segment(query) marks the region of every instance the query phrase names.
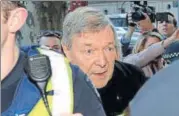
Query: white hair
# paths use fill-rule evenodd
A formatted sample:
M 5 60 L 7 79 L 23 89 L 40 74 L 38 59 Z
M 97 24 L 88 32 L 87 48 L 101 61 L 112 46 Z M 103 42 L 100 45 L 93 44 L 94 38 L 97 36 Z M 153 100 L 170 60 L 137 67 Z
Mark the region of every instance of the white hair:
M 71 48 L 72 44 L 72 37 L 83 32 L 97 32 L 103 29 L 107 26 L 110 26 L 114 34 L 115 38 L 115 44 L 118 54 L 121 58 L 122 56 L 121 45 L 119 41 L 118 43 L 117 35 L 113 26 L 111 22 L 107 16 L 102 12 L 101 11 L 91 7 L 80 7 L 74 10 L 74 11 L 69 13 L 65 18 L 64 22 L 63 23 L 63 30 L 62 45 L 64 45 L 70 48 Z

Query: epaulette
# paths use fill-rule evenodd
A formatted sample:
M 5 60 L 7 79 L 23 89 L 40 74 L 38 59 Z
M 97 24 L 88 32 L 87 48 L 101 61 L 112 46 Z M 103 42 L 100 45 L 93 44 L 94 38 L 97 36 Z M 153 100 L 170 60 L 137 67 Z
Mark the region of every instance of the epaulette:
M 176 57 L 178 57 L 179 55 L 179 51 L 178 53 L 176 52 L 174 53 L 172 53 L 163 55 L 163 58 L 166 59 L 170 59 Z

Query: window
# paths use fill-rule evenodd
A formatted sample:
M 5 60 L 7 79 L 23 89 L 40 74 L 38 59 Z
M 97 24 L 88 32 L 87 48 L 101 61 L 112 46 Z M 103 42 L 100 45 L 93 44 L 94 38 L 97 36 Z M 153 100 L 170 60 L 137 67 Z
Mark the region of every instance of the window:
M 119 18 L 121 17 L 117 18 L 110 18 L 111 21 L 115 27 L 127 27 L 127 23 L 125 18 Z

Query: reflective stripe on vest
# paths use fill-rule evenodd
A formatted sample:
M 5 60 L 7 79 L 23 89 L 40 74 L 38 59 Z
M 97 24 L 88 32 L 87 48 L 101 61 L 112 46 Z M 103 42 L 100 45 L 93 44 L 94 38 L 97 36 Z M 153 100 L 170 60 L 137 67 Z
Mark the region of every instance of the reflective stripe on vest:
M 61 113 L 73 113 L 73 96 L 72 77 L 72 73 L 68 60 L 64 58 L 61 54 L 46 49 L 38 48 L 38 50 L 40 53 L 48 56 L 50 60 L 52 71 L 52 77 L 48 83 L 47 87 L 47 91 L 55 90 L 54 91 L 54 95 L 52 96 L 48 95 L 47 97 L 51 111 L 53 116 L 60 116 Z M 40 115 L 44 116 L 48 116 L 48 113 L 46 108 L 44 104 L 42 99 L 40 99 L 38 103 L 36 105 L 32 110 L 29 115 L 30 116 L 36 116 Z

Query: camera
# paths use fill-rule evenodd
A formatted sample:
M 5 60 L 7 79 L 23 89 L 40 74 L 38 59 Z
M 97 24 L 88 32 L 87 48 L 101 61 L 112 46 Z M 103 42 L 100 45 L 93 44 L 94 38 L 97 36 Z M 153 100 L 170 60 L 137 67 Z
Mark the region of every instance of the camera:
M 155 22 L 155 13 L 153 7 L 147 6 L 147 2 L 144 2 L 144 5 L 140 4 L 140 0 L 139 2 L 137 2 L 135 0 L 134 5 L 132 8 L 134 11 L 131 16 L 133 21 L 136 22 L 143 20 L 146 18 L 144 14 L 142 13 L 146 13 L 149 17 L 151 21 L 151 22 Z
M 156 21 L 169 21 L 168 16 L 169 15 L 165 12 L 159 12 L 157 13 L 156 14 Z

